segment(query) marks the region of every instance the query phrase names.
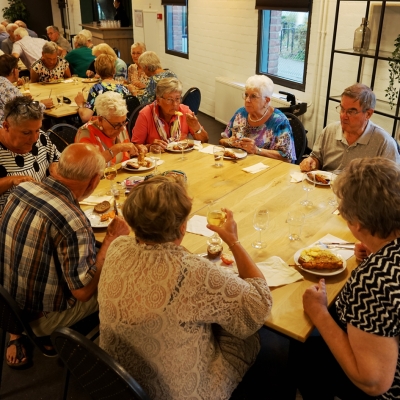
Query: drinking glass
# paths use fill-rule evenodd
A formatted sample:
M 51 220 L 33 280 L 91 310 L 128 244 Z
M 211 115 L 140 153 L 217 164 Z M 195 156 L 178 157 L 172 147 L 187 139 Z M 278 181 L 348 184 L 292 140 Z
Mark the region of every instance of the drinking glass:
M 300 237 L 303 224 L 304 224 L 305 214 L 298 212 L 289 212 L 287 218 L 287 222 L 289 226 L 289 239 L 292 241 L 300 240 Z
M 208 206 L 207 220 L 208 224 L 217 226 L 221 226 L 225 223 L 226 219 L 226 213 L 219 208 L 213 204 L 212 204 Z M 219 236 L 215 231 L 213 235 L 211 238 L 211 242 L 216 242 L 220 240 Z
M 58 95 L 56 96 L 57 98 L 58 106 L 60 106 L 60 108 L 63 104 L 63 95 Z
M 340 170 L 335 170 L 331 173 L 330 182 L 330 188 L 333 189 L 333 182 L 342 171 Z M 329 205 L 334 207 L 338 207 L 338 203 L 335 195 L 332 195 L 334 196 L 328 198 L 328 203 Z
M 111 194 L 113 193 L 112 188 L 113 190 L 113 180 L 116 178 L 117 174 L 117 169 L 114 163 L 109 162 L 106 167 L 104 171 L 104 178 L 110 181 L 110 189 L 107 193 L 107 194 Z
M 222 146 L 215 146 L 213 147 L 214 161 L 215 161 L 214 166 L 218 168 L 223 167 L 223 158 L 225 150 L 226 149 Z
M 78 85 L 78 76 L 77 74 L 73 74 L 72 77 L 73 83 L 74 85 Z
M 158 162 L 161 158 L 161 146 L 154 144 L 150 146 L 149 151 L 150 149 L 150 153 L 149 155 L 153 161 L 155 165 L 154 175 L 159 173 L 157 168 L 158 166 Z
M 259 249 L 266 247 L 267 243 L 262 241 L 261 232 L 267 229 L 269 222 L 269 213 L 267 208 L 264 205 L 258 208 L 257 208 L 254 214 L 253 219 L 253 226 L 259 233 L 259 240 L 252 243 L 252 247 Z
M 313 203 L 312 202 L 308 200 L 309 192 L 315 189 L 316 181 L 315 175 L 312 173 L 305 173 L 304 175 L 303 173 L 302 187 L 304 188 L 302 189 L 306 191 L 306 199 L 300 202 L 300 204 L 306 207 L 312 207 Z
M 188 146 L 188 139 L 185 139 L 181 140 L 177 143 L 178 147 L 182 150 L 182 154 L 180 160 L 182 161 L 187 159 L 188 158 L 184 157 L 184 151 Z
M 26 77 L 22 77 L 23 81 L 23 87 L 24 91 L 29 90 L 29 86 L 30 82 L 29 77 L 25 76 Z

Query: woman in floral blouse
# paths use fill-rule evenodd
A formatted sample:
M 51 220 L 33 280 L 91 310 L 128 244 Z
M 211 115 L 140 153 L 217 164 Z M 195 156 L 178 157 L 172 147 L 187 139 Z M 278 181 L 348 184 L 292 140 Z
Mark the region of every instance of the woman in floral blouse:
M 128 69 L 128 83 L 133 85 L 139 89 L 144 89 L 147 85 L 149 79 L 142 69 L 139 67 L 138 60 L 142 53 L 146 51 L 146 47 L 144 43 L 138 42 L 131 45 L 131 54 L 133 62 Z

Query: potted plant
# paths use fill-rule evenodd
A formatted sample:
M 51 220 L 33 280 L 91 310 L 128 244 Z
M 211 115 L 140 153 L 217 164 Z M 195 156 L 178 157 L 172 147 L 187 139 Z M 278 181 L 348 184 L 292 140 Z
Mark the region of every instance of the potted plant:
M 3 18 L 7 19 L 8 21 L 13 22 L 17 20 L 21 20 L 25 22 L 27 22 L 27 20 L 29 16 L 26 6 L 23 1 L 24 0 L 8 0 L 9 6 L 2 9 L 3 14 Z
M 389 85 L 385 91 L 386 92 L 385 97 L 388 98 L 391 109 L 397 104 L 398 97 L 399 91 L 395 85 L 400 83 L 400 33 L 394 42 L 395 49 L 392 53 L 392 57 L 389 58 Z

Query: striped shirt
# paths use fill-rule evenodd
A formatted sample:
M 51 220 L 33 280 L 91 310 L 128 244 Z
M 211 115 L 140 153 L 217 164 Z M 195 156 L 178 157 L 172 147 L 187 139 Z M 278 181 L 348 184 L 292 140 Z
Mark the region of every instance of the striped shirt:
M 63 311 L 74 306 L 76 301 L 71 292 L 88 285 L 96 271 L 95 263 L 96 259 L 95 238 L 89 221 L 68 188 L 50 176 L 42 182 L 23 182 L 11 194 L 0 221 L 0 282 L 15 300 L 21 308 L 30 313 L 58 311 Z

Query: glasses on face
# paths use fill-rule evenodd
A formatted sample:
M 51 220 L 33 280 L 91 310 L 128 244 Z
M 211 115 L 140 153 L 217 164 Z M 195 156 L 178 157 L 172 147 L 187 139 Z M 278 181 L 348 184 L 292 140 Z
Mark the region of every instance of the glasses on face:
M 169 105 L 176 104 L 180 104 L 182 100 L 182 97 L 176 98 L 177 99 L 167 98 L 162 97 L 166 102 Z
M 121 123 L 113 124 L 109 121 L 108 120 L 107 118 L 103 117 L 102 118 L 104 119 L 111 125 L 114 130 L 116 130 L 120 129 L 124 127 L 129 123 L 129 119 L 128 119 L 125 121 Z
M 33 111 L 42 111 L 42 105 L 37 101 L 32 101 L 31 103 L 27 104 L 25 103 L 21 104 L 17 104 L 13 107 L 10 110 L 5 116 L 4 119 L 5 120 L 16 111 L 16 114 L 27 114 L 29 111 L 29 109 Z
M 337 105 L 339 106 L 335 107 L 336 111 L 340 114 L 347 114 L 347 116 L 354 116 L 360 113 L 364 111 L 359 111 L 356 109 L 352 108 L 345 110 L 341 105 Z
M 258 96 L 254 94 L 243 93 L 242 96 L 242 97 L 245 101 L 248 97 L 250 101 L 253 101 L 257 99 L 261 98 L 261 96 Z

